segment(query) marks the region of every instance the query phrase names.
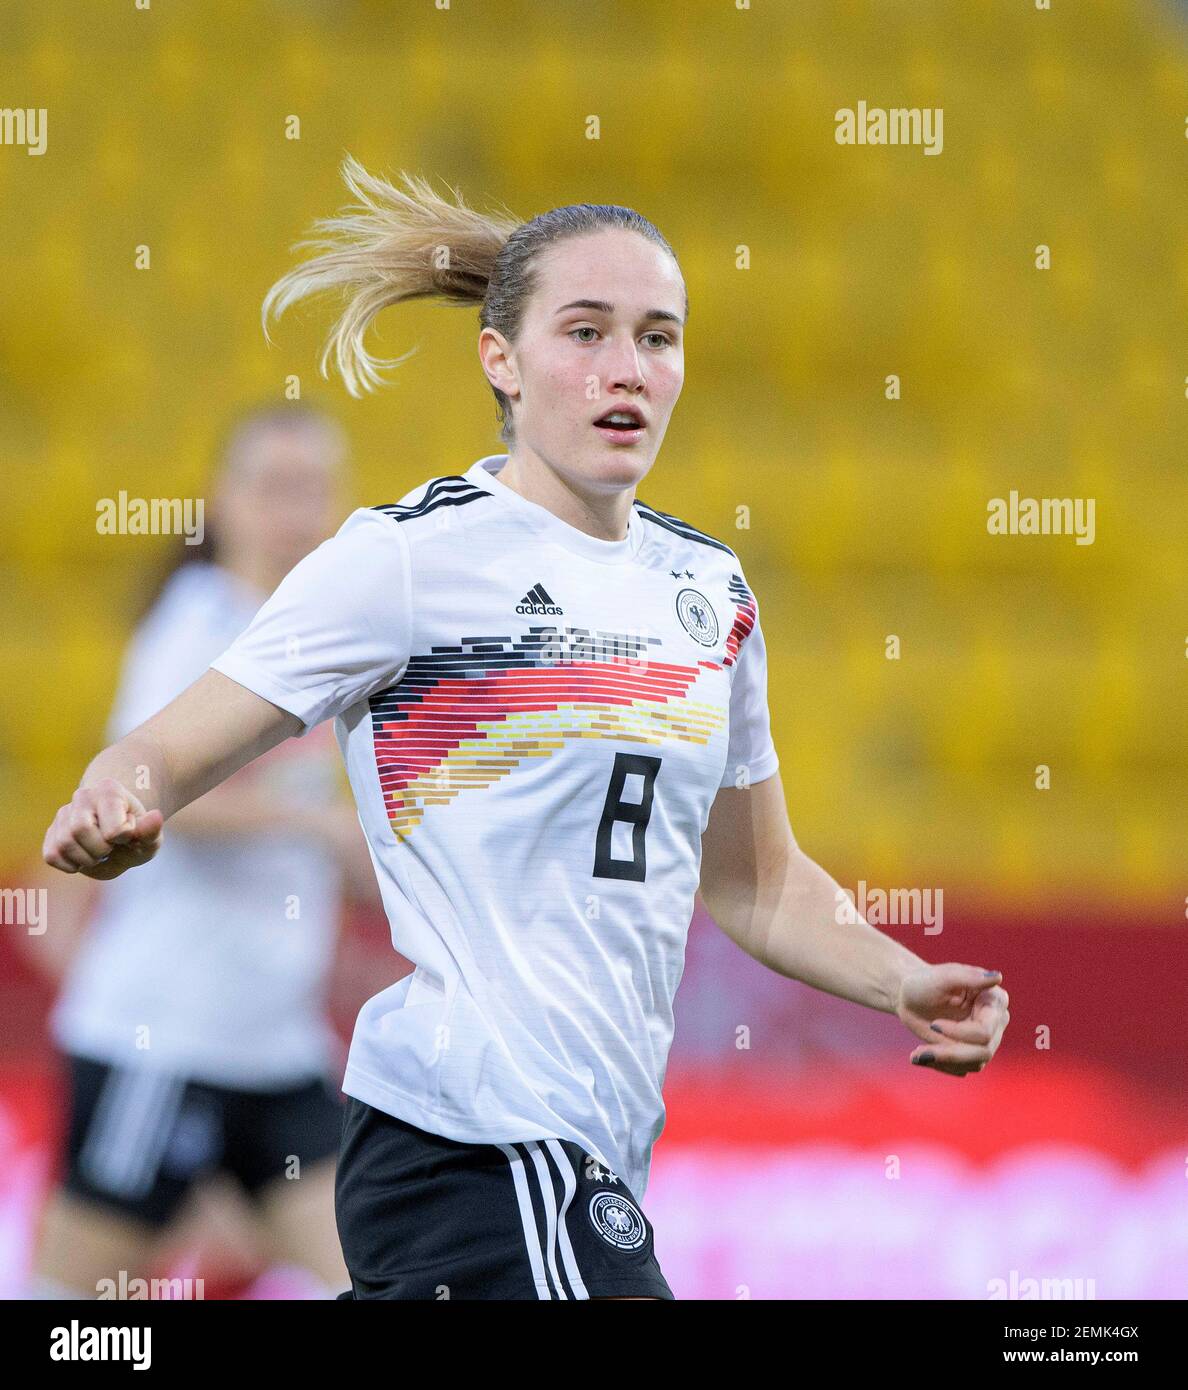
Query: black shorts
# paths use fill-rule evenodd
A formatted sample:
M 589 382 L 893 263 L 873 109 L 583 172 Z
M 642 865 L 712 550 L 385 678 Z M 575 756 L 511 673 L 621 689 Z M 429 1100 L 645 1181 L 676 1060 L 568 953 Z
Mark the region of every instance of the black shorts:
M 427 1132 L 348 1096 L 336 1182 L 336 1212 L 339 1234 L 353 1289 L 344 1299 L 445 1299 L 534 1300 L 636 1295 L 674 1299 L 654 1255 L 652 1226 L 621 1180 L 572 1142 L 550 1138 L 514 1143 L 475 1144 L 458 1142 Z
M 329 1080 L 321 1077 L 281 1090 L 253 1091 L 225 1088 L 142 1067 L 117 1067 L 86 1058 L 70 1055 L 70 1108 L 65 1189 L 75 1195 L 157 1228 L 167 1224 L 197 1180 L 216 1172 L 229 1172 L 252 1198 L 273 1179 L 299 1174 L 337 1152 L 343 1109 L 339 1093 Z

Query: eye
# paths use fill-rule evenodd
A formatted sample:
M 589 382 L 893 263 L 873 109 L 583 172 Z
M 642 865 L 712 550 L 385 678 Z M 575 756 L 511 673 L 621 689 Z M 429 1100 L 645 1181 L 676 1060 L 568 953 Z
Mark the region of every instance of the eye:
M 659 338 L 660 342 L 655 346 L 660 347 L 671 345 L 672 341 L 668 334 L 658 330 L 653 330 L 646 334 L 645 337 L 654 338 Z
M 598 331 L 590 325 L 584 325 L 569 331 L 568 336 L 573 336 L 578 333 L 588 332 L 595 333 Z M 589 342 L 589 339 L 582 339 L 581 342 Z

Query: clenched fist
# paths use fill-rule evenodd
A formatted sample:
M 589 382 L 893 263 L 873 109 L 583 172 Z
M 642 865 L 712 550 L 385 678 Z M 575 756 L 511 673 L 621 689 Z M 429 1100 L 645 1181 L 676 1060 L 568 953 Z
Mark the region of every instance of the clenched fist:
M 42 854 L 46 864 L 68 873 L 78 872 L 94 879 L 108 880 L 150 860 L 161 846 L 164 817 L 160 810 L 146 811 L 141 801 L 119 782 L 105 777 L 92 786 L 78 789 L 68 804 L 60 808 L 44 838 Z

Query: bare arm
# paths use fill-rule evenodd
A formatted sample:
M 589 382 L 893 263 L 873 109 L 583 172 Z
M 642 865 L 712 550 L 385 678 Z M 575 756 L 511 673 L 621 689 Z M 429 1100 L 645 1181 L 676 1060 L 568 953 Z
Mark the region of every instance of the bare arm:
M 181 694 L 125 738 L 101 752 L 85 770 L 79 788 L 91 788 L 108 777 L 144 793 L 145 809 L 159 809 L 165 819 L 218 785 L 248 763 L 303 728 L 301 720 L 211 668 Z
M 309 817 L 300 806 L 291 805 L 252 783 L 250 774 L 241 769 L 224 782 L 174 813 L 170 820 L 171 830 L 196 838 L 250 835 L 286 830 L 302 833 L 308 830 Z
M 748 953 L 774 971 L 850 1001 L 893 1014 L 927 1044 L 910 1059 L 958 1075 L 982 1068 L 994 1053 L 1009 1018 L 1006 992 L 998 986 L 1000 973 L 958 964 L 931 965 L 863 920 L 834 879 L 799 849 L 789 823 L 779 773 L 747 789 L 722 789 L 716 797 L 702 842 L 701 897 L 714 921 Z
M 103 750 L 88 766 L 71 801 L 59 810 L 42 843 L 44 862 L 67 873 L 81 872 L 95 878 L 111 878 L 152 857 L 160 846 L 163 822 L 284 739 L 302 731 L 302 721 L 215 670 L 208 670 L 167 706 L 120 741 Z
M 903 974 L 926 964 L 906 948 L 861 920 L 842 924 L 837 921 L 840 886 L 798 847 L 788 820 L 779 773 L 747 789 L 725 788 L 716 796 L 702 844 L 701 897 L 714 920 L 740 947 L 774 971 L 854 1002 L 893 1014 Z

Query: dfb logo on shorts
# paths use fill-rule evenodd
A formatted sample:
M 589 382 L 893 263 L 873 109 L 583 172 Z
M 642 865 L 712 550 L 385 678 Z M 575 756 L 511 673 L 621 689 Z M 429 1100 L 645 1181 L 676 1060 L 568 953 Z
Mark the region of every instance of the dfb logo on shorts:
M 676 613 L 687 633 L 702 646 L 711 647 L 717 643 L 719 632 L 718 620 L 707 598 L 694 588 L 684 588 L 678 594 L 675 601 Z
M 619 1194 L 607 1191 L 595 1193 L 589 1205 L 589 1213 L 592 1223 L 599 1234 L 613 1246 L 622 1250 L 636 1250 L 644 1244 L 647 1234 L 646 1224 L 641 1214 L 631 1201 Z

